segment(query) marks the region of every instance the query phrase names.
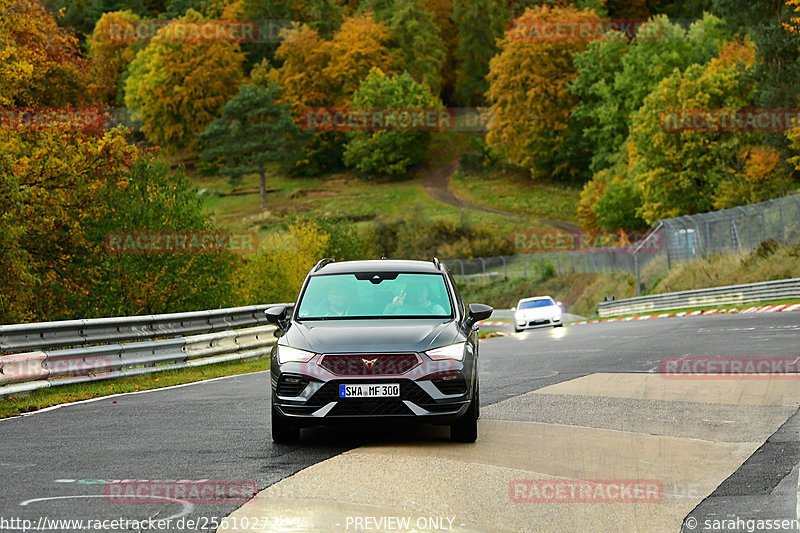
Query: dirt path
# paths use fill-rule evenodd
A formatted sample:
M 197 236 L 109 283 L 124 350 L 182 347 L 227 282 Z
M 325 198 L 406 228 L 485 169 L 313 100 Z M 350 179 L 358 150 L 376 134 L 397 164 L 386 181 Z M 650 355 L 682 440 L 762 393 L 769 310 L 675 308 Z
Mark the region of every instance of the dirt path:
M 472 203 L 456 195 L 450 188 L 450 180 L 458 167 L 458 161 L 454 160 L 436 169 L 426 177 L 424 186 L 427 193 L 436 200 L 455 207 L 520 218 L 530 218 L 539 223 L 548 225 L 558 229 L 567 230 L 578 230 L 581 226 L 571 222 L 543 217 L 531 217 L 527 215 L 490 208 Z

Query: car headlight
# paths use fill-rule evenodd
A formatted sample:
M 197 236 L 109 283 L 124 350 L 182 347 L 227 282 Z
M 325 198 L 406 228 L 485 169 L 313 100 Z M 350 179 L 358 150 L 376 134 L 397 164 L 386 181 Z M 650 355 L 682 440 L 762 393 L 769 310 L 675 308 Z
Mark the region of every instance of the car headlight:
M 317 354 L 307 351 L 294 348 L 288 346 L 278 345 L 277 349 L 278 361 L 280 365 L 287 362 L 307 362 Z
M 448 359 L 463 360 L 466 342 L 461 342 L 430 350 L 425 352 L 431 359 L 438 360 Z

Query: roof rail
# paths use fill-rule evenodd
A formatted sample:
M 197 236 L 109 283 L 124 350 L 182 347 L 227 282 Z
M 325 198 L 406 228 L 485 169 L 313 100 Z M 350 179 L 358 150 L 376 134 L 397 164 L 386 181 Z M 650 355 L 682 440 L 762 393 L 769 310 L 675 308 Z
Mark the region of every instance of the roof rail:
M 324 266 L 329 263 L 335 262 L 335 258 L 331 258 L 327 257 L 329 258 L 324 258 L 317 262 L 315 266 L 312 270 L 312 272 L 315 272 L 319 270 Z
M 436 257 L 434 257 L 432 261 L 435 267 L 439 270 L 443 269 L 442 268 L 439 259 Z

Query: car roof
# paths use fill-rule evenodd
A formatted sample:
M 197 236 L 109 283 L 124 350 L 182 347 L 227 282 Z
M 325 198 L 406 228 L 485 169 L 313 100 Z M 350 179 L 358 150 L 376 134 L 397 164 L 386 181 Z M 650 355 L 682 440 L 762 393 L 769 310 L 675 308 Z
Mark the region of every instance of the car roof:
M 442 274 L 443 272 L 433 262 L 412 260 L 382 260 L 366 260 L 335 262 L 327 263 L 317 270 L 311 273 L 312 276 L 334 274 L 361 272 L 396 272 L 419 273 L 427 273 Z

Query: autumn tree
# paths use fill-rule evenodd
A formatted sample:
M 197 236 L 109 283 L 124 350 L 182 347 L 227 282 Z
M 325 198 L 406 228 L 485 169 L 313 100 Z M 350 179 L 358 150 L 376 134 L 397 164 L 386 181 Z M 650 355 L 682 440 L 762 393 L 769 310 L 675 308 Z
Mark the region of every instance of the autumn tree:
M 276 52 L 276 58 L 283 62 L 279 68 L 273 68 L 266 60 L 253 70 L 252 79 L 254 83 L 264 86 L 269 82 L 277 83 L 282 89 L 282 102 L 289 104 L 294 117 L 299 121 L 307 108 L 342 107 L 349 105 L 360 82 L 374 66 L 386 72 L 394 72 L 393 59 L 388 48 L 389 36 L 383 23 L 374 21 L 370 14 L 364 14 L 346 18 L 342 25 L 334 34 L 331 40 L 322 39 L 318 32 L 305 25 L 281 32 L 284 38 Z M 307 143 L 294 171 L 314 175 L 341 168 L 345 138 L 342 132 L 317 132 Z
M 360 82 L 369 72 L 371 68 L 376 67 L 386 71 L 392 71 L 393 60 L 388 48 L 389 36 L 383 23 L 374 21 L 369 14 L 347 18 L 331 40 L 322 39 L 318 32 L 305 24 L 282 32 L 283 39 L 276 53 L 276 58 L 283 63 L 279 68 L 274 68 L 267 62 L 263 62 L 251 72 L 253 81 L 263 85 L 268 82 L 276 83 L 282 88 L 283 99 L 291 105 L 292 112 L 297 116 L 307 107 L 343 106 L 349 103 Z
M 121 135 L 109 134 L 98 140 L 85 133 L 52 128 L 20 131 L 0 127 L 0 197 L 0 233 L 15 240 L 2 255 L 11 262 L 3 267 L 2 315 L 0 322 L 44 319 L 69 318 L 72 312 L 87 311 L 87 295 L 102 272 L 93 260 L 102 245 L 89 238 L 92 223 L 105 215 L 103 202 L 98 200 L 98 191 L 104 187 L 117 185 L 134 153 Z M 31 298 L 20 302 L 15 295 L 17 291 Z
M 758 81 L 755 105 L 766 108 L 792 108 L 799 105 L 797 87 L 800 83 L 800 58 L 797 53 L 800 46 L 800 32 L 791 32 L 791 19 L 796 11 L 796 5 L 790 0 L 764 0 L 756 2 L 748 0 L 714 0 L 714 8 L 726 21 L 732 27 L 749 36 L 756 46 L 756 55 L 754 76 Z M 783 145 L 785 138 L 781 135 L 769 135 L 768 139 L 773 143 Z M 783 25 L 789 22 L 789 28 Z
M 284 231 L 275 231 L 267 235 L 260 244 L 258 252 L 253 256 L 248 258 L 243 269 L 243 283 L 240 290 L 243 303 L 254 304 L 261 302 L 289 302 L 296 298 L 306 274 L 325 253 L 330 237 L 313 222 L 297 221 Z
M 488 98 L 491 105 L 491 117 L 488 127 L 487 142 L 494 147 L 501 148 L 512 163 L 529 170 L 534 178 L 549 178 L 559 180 L 581 180 L 584 155 L 579 130 L 571 115 L 579 100 L 569 91 L 569 84 L 577 75 L 572 61 L 573 55 L 585 49 L 585 42 L 573 39 L 541 39 L 529 32 L 542 24 L 562 20 L 574 24 L 580 21 L 597 21 L 597 16 L 590 10 L 578 11 L 572 8 L 541 6 L 527 11 L 515 21 L 515 27 L 509 30 L 500 45 L 501 52 L 490 61 Z
M 701 212 L 745 202 L 762 200 L 778 194 L 786 188 L 786 182 L 771 151 L 760 148 L 764 139 L 764 133 L 740 127 L 729 119 L 726 126 L 712 127 L 707 131 L 693 131 L 697 119 L 684 119 L 700 112 L 701 120 L 706 121 L 705 111 L 751 109 L 756 94 L 751 75 L 755 53 L 753 43 L 732 43 L 724 47 L 717 58 L 704 65 L 694 64 L 681 72 L 677 71 L 663 80 L 645 100 L 639 111 L 634 115 L 631 130 L 630 177 L 642 192 L 641 216 L 651 223 L 657 219 Z M 673 125 L 665 121 L 672 116 L 663 114 L 677 109 Z M 682 116 L 681 110 L 690 110 Z
M 87 77 L 87 62 L 80 57 L 77 39 L 68 31 L 59 27 L 51 14 L 36 0 L 0 0 L 0 41 L 3 45 L 0 49 L 0 106 L 61 107 L 88 104 Z
M 226 103 L 220 117 L 211 122 L 200 136 L 203 146 L 200 159 L 235 182 L 245 175 L 255 173 L 259 175 L 261 208 L 266 209 L 266 172 L 269 164 L 278 163 L 285 167 L 294 162 L 304 137 L 293 120 L 287 105 L 279 104 L 280 90 L 277 84 L 272 83 L 265 88 L 253 85 L 242 85 L 237 96 Z
M 344 163 L 367 176 L 402 174 L 411 166 L 420 163 L 428 153 L 431 135 L 430 131 L 415 131 L 410 128 L 405 130 L 399 120 L 389 131 L 354 131 L 347 134 L 348 141 L 344 153 Z M 427 86 L 416 83 L 408 73 L 389 77 L 378 69 L 373 69 L 356 92 L 351 106 L 357 109 L 407 110 L 428 111 L 442 108 L 441 102 L 431 92 Z
M 123 103 L 123 76 L 138 50 L 144 46 L 140 43 L 128 42 L 123 37 L 121 29 L 129 25 L 134 25 L 141 20 L 139 16 L 129 11 L 104 13 L 98 21 L 92 33 L 87 40 L 87 54 L 91 64 L 92 91 L 98 101 L 111 105 L 119 105 Z
M 591 151 L 590 171 L 595 172 L 614 165 L 628 136 L 630 117 L 641 105 L 644 99 L 662 79 L 677 69 L 681 70 L 696 62 L 704 62 L 711 58 L 728 38 L 721 26 L 722 21 L 706 13 L 702 21 L 695 22 L 688 30 L 670 22 L 665 16 L 654 17 L 639 27 L 635 38 L 629 42 L 626 36 L 613 31 L 599 40 L 590 42 L 585 51 L 576 55 L 574 61 L 578 75 L 570 84 L 570 89 L 580 101 L 573 113 L 574 118 L 584 123 L 583 136 Z
M 455 100 L 463 106 L 476 106 L 486 103 L 485 94 L 489 87 L 487 76 L 489 72 L 489 62 L 499 51 L 496 41 L 503 37 L 508 17 L 501 4 L 495 0 L 453 0 L 453 18 L 457 31 L 458 39 L 455 55 L 457 62 L 457 76 L 455 84 Z
M 192 152 L 197 149 L 198 141 L 196 137 L 219 113 L 222 107 L 236 92 L 243 78 L 241 67 L 244 58 L 237 43 L 221 41 L 207 41 L 178 38 L 178 32 L 173 32 L 171 25 L 160 28 L 151 43 L 136 55 L 129 68 L 129 75 L 125 83 L 125 104 L 132 112 L 133 118 L 143 121 L 142 130 L 150 141 L 161 146 L 169 153 L 175 153 L 183 150 Z M 202 20 L 201 14 L 191 10 L 177 24 Z

